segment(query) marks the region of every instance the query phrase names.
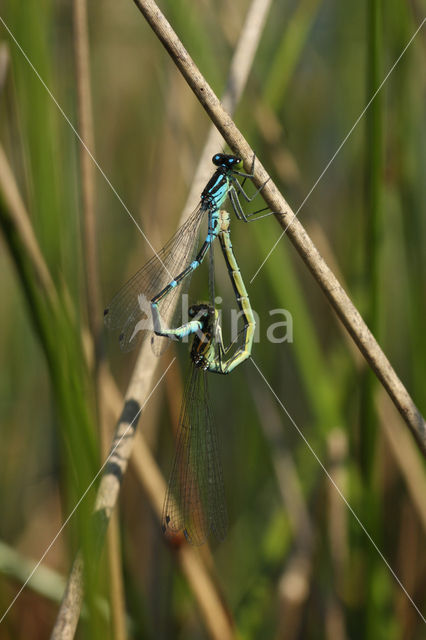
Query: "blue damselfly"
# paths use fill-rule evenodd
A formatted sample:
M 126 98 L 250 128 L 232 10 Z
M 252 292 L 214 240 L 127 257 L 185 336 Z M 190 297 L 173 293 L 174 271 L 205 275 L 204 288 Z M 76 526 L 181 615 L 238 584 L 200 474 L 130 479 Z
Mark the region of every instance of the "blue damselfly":
M 201 194 L 199 205 L 162 249 L 145 264 L 124 286 L 116 295 L 104 312 L 105 325 L 110 329 L 120 329 L 119 341 L 122 351 L 132 350 L 152 328 L 151 317 L 151 304 L 156 306 L 166 318 L 170 307 L 174 302 L 183 282 L 188 285 L 190 276 L 201 263 L 219 232 L 219 209 L 228 196 L 237 218 L 247 222 L 258 218 L 252 217 L 265 209 L 247 215 L 243 212 L 239 199 L 240 194 L 248 202 L 252 201 L 261 188 L 251 197 L 244 190 L 245 179 L 253 177 L 254 157 L 251 173 L 244 173 L 235 168 L 242 162 L 237 156 L 218 153 L 211 160 L 217 168 Z M 194 258 L 200 226 L 207 213 L 208 226 L 207 235 L 203 244 Z M 236 175 L 244 178 L 240 185 Z

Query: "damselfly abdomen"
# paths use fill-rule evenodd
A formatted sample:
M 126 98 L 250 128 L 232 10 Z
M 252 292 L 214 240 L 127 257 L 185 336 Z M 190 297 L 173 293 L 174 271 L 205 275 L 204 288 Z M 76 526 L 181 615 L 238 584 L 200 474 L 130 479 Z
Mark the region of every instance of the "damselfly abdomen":
M 227 374 L 249 357 L 251 353 L 255 324 L 253 312 L 232 248 L 229 231 L 229 214 L 221 210 L 219 237 L 230 277 L 244 322 L 242 341 L 237 349 L 232 349 L 233 343 L 226 349 L 223 344 L 218 312 L 212 305 L 204 303 L 194 305 L 189 309 L 190 321 L 175 329 L 165 329 L 158 314 L 153 316 L 157 331 L 162 335 L 181 339 L 190 334 L 194 335 L 191 351 L 191 366 L 184 394 L 177 435 L 176 450 L 163 509 L 162 530 L 168 536 L 175 536 L 181 531 L 191 544 L 201 545 L 211 533 L 219 540 L 225 537 L 227 526 L 227 515 L 218 437 L 211 412 L 207 381 L 209 372 Z

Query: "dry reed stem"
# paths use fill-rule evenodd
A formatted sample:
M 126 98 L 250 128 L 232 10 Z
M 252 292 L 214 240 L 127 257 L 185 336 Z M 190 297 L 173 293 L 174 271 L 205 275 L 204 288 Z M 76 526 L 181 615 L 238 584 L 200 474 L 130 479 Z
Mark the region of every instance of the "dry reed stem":
M 8 44 L 4 43 L 0 43 L 0 96 L 2 92 L 7 79 L 7 75 L 9 68 L 10 60 Z
M 276 640 L 295 640 L 300 637 L 300 631 L 303 621 L 303 614 L 306 602 L 309 596 L 311 586 L 311 582 L 313 559 L 304 552 L 296 549 L 290 557 L 279 581 L 278 588 L 279 618 L 279 623 L 276 636 Z
M 63 610 L 61 618 L 55 625 L 54 629 L 51 636 L 51 640 L 71 640 L 74 636 L 77 623 L 74 624 L 75 617 L 74 614 L 75 609 L 81 610 L 83 598 L 83 590 L 81 586 L 83 582 L 83 561 L 80 551 L 74 560 L 71 572 L 75 577 L 74 581 L 68 581 L 66 587 L 63 602 L 65 599 L 66 605 Z
M 332 594 L 331 594 L 326 598 L 324 620 L 324 638 L 327 640 L 349 640 L 346 630 L 346 626 L 345 611 L 342 603 Z
M 388 445 L 396 462 L 402 477 L 404 480 L 410 497 L 424 532 L 426 532 L 426 471 L 418 452 L 413 442 L 400 422 L 396 419 L 390 401 L 382 389 L 376 395 L 376 407 L 380 420 L 380 424 Z
M 262 193 L 265 201 L 275 214 L 277 220 L 284 230 L 327 297 L 333 308 L 372 369 L 384 387 L 415 437 L 421 451 L 426 457 L 426 424 L 421 414 L 356 308 L 328 266 L 323 259 L 302 225 L 260 162 L 256 161 L 254 183 L 258 187 L 265 185 Z M 170 25 L 153 0 L 133 0 L 167 50 L 189 85 L 209 116 L 233 151 L 243 159 L 245 168 L 249 170 L 254 155 L 253 151 L 200 72 Z
M 334 589 L 328 594 L 325 621 L 326 637 L 341 640 L 347 639 L 344 609 L 342 603 L 345 591 L 345 572 L 348 566 L 348 509 L 336 489 L 336 485 L 346 495 L 347 483 L 347 469 L 348 441 L 346 432 L 339 428 L 334 428 L 327 437 L 328 465 L 331 481 L 327 483 L 327 530 L 329 542 L 329 550 L 331 562 L 332 578 Z
M 111 611 L 111 627 L 114 640 L 124 640 L 128 637 L 126 630 L 126 613 L 125 594 L 122 567 L 121 539 L 120 532 L 119 511 L 117 509 L 113 512 L 106 535 L 108 566 L 109 591 Z
M 335 428 L 329 434 L 327 440 L 329 473 L 332 481 L 327 483 L 328 531 L 330 554 L 336 587 L 338 595 L 342 595 L 344 587 L 344 578 L 348 557 L 348 526 L 347 519 L 348 511 L 344 502 L 336 489 L 336 485 L 346 496 L 347 484 L 347 467 L 348 445 L 347 434 L 340 428 Z
M 86 149 L 87 147 L 95 156 L 95 143 L 94 139 L 90 71 L 90 53 L 88 33 L 87 0 L 73 0 L 73 21 L 78 123 L 79 134 L 85 145 L 80 144 L 80 175 L 82 190 L 83 244 L 85 287 L 89 327 L 92 339 L 93 355 L 93 368 L 100 440 L 101 458 L 104 459 L 108 452 L 110 437 L 108 431 L 108 425 L 100 398 L 106 371 L 103 361 L 102 336 L 102 309 L 99 282 L 97 241 L 95 207 L 95 193 L 94 164 Z M 113 633 L 114 640 L 123 640 L 127 637 L 125 615 L 124 589 L 121 568 L 121 549 L 119 532 L 118 513 L 115 513 L 107 533 L 107 556 L 109 592 Z
M 58 298 L 54 284 L 49 271 L 39 247 L 38 243 L 30 222 L 25 206 L 21 197 L 13 174 L 3 149 L 0 144 L 0 192 L 5 205 L 5 210 L 11 223 L 20 237 L 27 252 L 28 257 L 32 263 L 36 279 L 50 303 L 56 305 L 58 301 Z
M 99 338 L 102 328 L 102 313 L 103 309 L 99 285 L 98 258 L 95 209 L 95 195 L 94 164 L 85 147 L 80 143 L 80 171 L 82 190 L 83 220 L 83 245 L 85 264 L 86 296 L 87 300 L 89 327 L 94 340 L 95 352 L 95 369 L 97 364 L 97 351 Z M 89 49 L 86 0 L 74 0 L 73 5 L 75 65 L 76 77 L 78 125 L 79 135 L 90 152 L 95 155 L 89 61 Z
M 404 501 L 399 520 L 397 563 L 400 576 L 410 593 L 422 593 L 422 587 L 424 583 L 424 562 L 419 562 L 419 558 L 423 558 L 424 542 L 424 535 L 416 525 L 416 516 L 410 503 Z M 408 639 L 416 636 L 416 613 L 403 592 L 399 591 L 395 596 L 394 603 L 395 616 L 398 620 L 400 630 L 399 634 L 401 638 Z

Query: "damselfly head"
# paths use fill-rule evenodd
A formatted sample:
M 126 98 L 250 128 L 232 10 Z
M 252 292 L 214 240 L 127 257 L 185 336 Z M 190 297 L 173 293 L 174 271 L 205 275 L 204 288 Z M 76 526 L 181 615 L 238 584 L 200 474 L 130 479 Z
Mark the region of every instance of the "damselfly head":
M 206 369 L 208 368 L 211 357 L 212 342 L 214 338 L 214 329 L 217 317 L 217 312 L 214 307 L 206 303 L 200 303 L 191 306 L 188 310 L 189 316 L 199 321 L 201 325 L 194 335 L 191 351 L 191 358 L 193 363 L 197 368 Z
M 213 156 L 212 161 L 214 165 L 219 166 L 223 166 L 227 168 L 232 169 L 236 165 L 237 165 L 242 161 L 239 157 L 233 155 L 227 154 L 218 153 Z
M 208 318 L 214 316 L 214 307 L 206 303 L 198 303 L 200 304 L 191 305 L 188 310 L 188 315 L 192 318 L 196 318 L 201 319 Z

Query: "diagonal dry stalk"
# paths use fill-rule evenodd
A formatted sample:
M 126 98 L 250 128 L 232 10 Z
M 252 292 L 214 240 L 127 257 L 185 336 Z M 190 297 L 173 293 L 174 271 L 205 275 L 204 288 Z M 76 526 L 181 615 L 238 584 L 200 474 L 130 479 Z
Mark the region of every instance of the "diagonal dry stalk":
M 260 162 L 257 160 L 253 181 L 257 187 L 265 185 L 262 192 L 265 201 L 275 214 L 277 220 L 284 230 L 327 297 L 333 308 L 370 366 L 385 389 L 413 434 L 422 453 L 426 456 L 426 426 L 425 421 L 417 407 L 351 300 L 331 270 L 323 259 L 302 225 Z M 250 168 L 254 153 L 249 145 L 204 78 L 154 0 L 133 0 L 169 53 L 185 79 L 217 128 L 234 152 L 243 159 L 246 170 Z

